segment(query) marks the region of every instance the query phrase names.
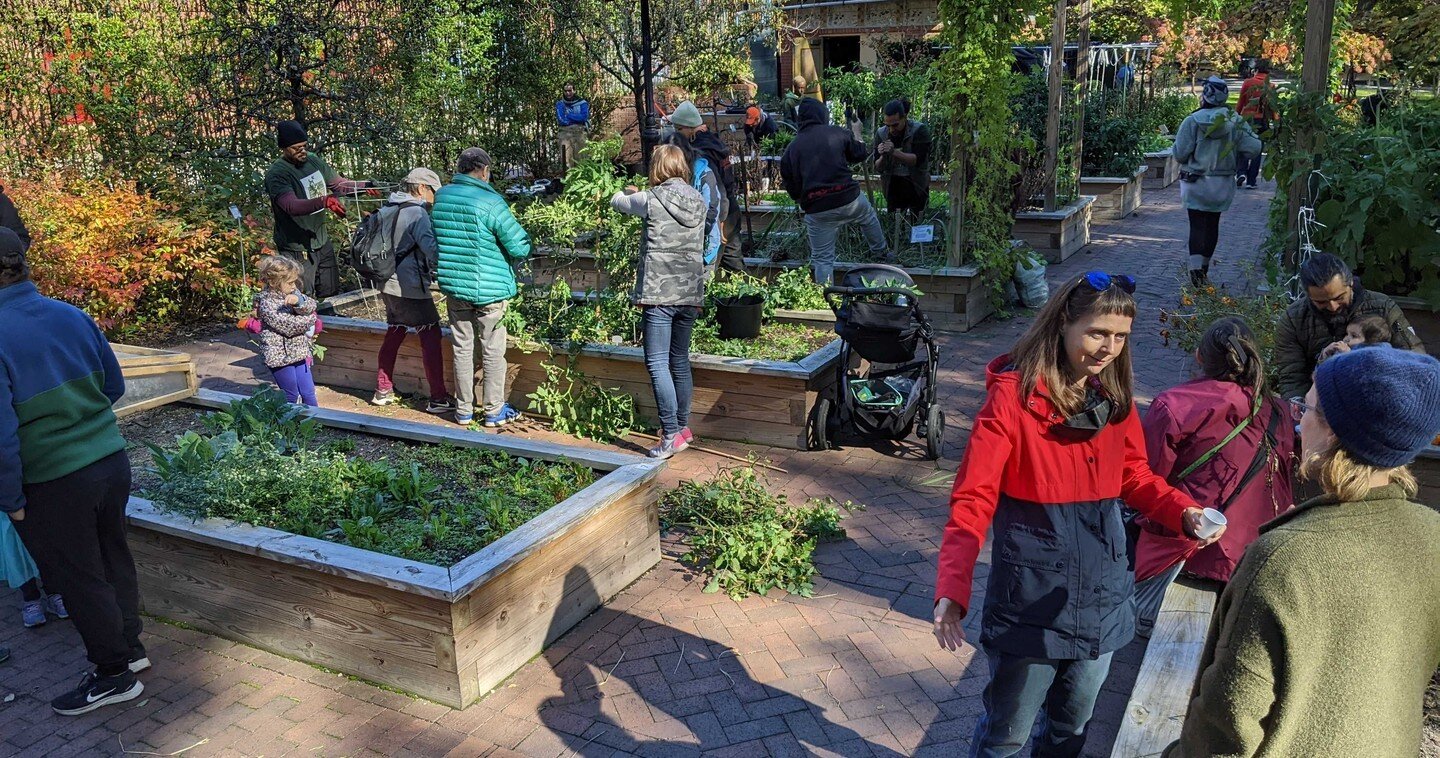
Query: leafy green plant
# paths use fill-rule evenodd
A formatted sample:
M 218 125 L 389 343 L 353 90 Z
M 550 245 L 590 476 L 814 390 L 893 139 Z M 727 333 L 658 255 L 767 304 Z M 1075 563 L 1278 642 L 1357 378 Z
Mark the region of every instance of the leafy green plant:
M 1187 284 L 1181 287 L 1181 309 L 1177 311 L 1161 310 L 1160 321 L 1164 325 L 1159 332 L 1167 345 L 1173 340 L 1187 353 L 1194 354 L 1206 330 L 1216 321 L 1222 318 L 1235 316 L 1244 319 L 1256 336 L 1256 344 L 1266 368 L 1267 380 L 1272 388 L 1277 386 L 1278 367 L 1273 359 L 1277 325 L 1290 300 L 1282 293 L 1231 294 L 1228 290 L 1211 285 L 1196 287 Z
M 692 335 L 692 350 L 700 353 L 755 360 L 798 361 L 833 341 L 835 337 L 833 333 L 795 324 L 766 324 L 762 330 L 761 337 L 753 339 L 720 339 L 717 322 L 713 319 L 698 320 Z
M 247 445 L 262 444 L 273 445 L 281 454 L 289 454 L 308 447 L 321 429 L 320 422 L 306 416 L 305 407 L 288 403 L 284 394 L 272 386 L 264 386 L 249 398 L 232 402 L 226 408 L 209 414 L 204 421 L 205 428 L 215 435 L 231 432 Z
M 742 298 L 753 297 L 765 297 L 768 291 L 768 285 L 763 279 L 747 274 L 737 272 L 725 277 L 718 277 L 710 281 L 706 287 L 706 295 L 712 302 L 724 304 L 732 303 Z
M 751 467 L 724 468 L 708 481 L 687 480 L 663 496 L 661 501 L 662 519 L 667 528 L 684 529 L 690 549 L 681 559 L 710 574 L 704 592 L 724 591 L 737 601 L 751 594 L 763 595 L 776 587 L 805 598 L 812 594 L 815 571 L 813 553 L 817 542 L 844 539 L 841 510 L 851 511 L 864 508 L 850 502 L 839 504 L 831 499 L 814 499 L 801 506 L 790 506 L 785 495 L 770 493 L 765 480 Z
M 617 389 L 607 389 L 590 379 L 574 365 L 572 361 L 563 366 L 558 366 L 553 363 L 545 363 L 546 380 L 527 396 L 531 402 L 531 410 L 551 418 L 554 429 L 562 433 L 603 442 L 609 442 L 624 436 L 638 426 L 633 397 Z
M 796 132 L 786 129 L 782 129 L 763 139 L 760 145 L 760 154 L 776 156 L 782 155 L 796 137 Z
M 167 446 L 148 444 L 157 484 L 142 492 L 162 509 L 196 519 L 221 517 L 443 566 L 453 564 L 593 482 L 594 472 L 577 464 L 531 461 L 490 451 L 444 446 L 395 444 L 381 460 L 353 456 L 353 438 L 346 437 L 321 445 L 315 434 L 294 434 L 294 419 L 275 412 L 269 397 L 258 396 L 235 402 L 201 434 L 190 430 Z
M 770 283 L 765 296 L 767 309 L 773 313 L 774 310 L 827 310 L 829 306 L 824 296 L 824 286 L 814 282 L 807 268 L 793 268 L 782 272 Z
M 1128 92 L 1120 90 L 1102 90 L 1091 95 L 1087 100 L 1084 128 L 1084 151 L 1082 157 L 1082 174 L 1086 176 L 1130 177 L 1145 160 L 1141 144 L 1145 128 L 1145 120 L 1141 111 L 1142 98 L 1130 96 Z

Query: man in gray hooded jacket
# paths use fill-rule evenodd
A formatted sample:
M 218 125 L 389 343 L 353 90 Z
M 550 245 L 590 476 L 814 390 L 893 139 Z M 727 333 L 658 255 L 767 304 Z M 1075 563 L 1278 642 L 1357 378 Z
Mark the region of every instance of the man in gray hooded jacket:
M 1262 146 L 1248 123 L 1228 106 L 1228 86 L 1223 79 L 1212 76 L 1204 82 L 1201 106 L 1181 123 L 1174 145 L 1174 155 L 1181 168 L 1181 198 L 1189 216 L 1189 268 L 1192 285 L 1198 287 L 1208 284 L 1210 261 L 1218 243 L 1220 214 L 1230 207 L 1236 191 L 1236 173 L 1241 157 L 1247 159 L 1260 153 Z

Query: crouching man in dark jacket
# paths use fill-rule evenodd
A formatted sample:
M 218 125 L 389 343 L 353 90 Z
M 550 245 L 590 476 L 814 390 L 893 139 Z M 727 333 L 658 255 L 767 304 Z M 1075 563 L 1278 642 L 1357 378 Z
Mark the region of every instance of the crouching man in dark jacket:
M 786 190 L 806 215 L 804 219 L 810 246 L 812 274 L 821 285 L 831 284 L 836 260 L 836 242 L 840 229 L 847 224 L 860 223 L 872 257 L 883 258 L 887 251 L 885 236 L 876 212 L 854 178 L 851 165 L 867 158 L 868 149 L 845 128 L 829 125 L 829 115 L 824 103 L 807 97 L 799 104 L 799 134 L 782 155 L 781 174 Z
M 1279 319 L 1276 335 L 1275 358 L 1279 374 L 1278 393 L 1285 398 L 1302 398 L 1311 387 L 1311 377 L 1325 348 L 1345 338 L 1347 325 L 1358 318 L 1371 315 L 1382 316 L 1390 330 L 1392 347 L 1425 353 L 1423 345 L 1398 305 L 1389 296 L 1365 289 L 1343 260 L 1331 254 L 1317 254 L 1301 267 L 1300 276 L 1307 295 L 1291 304 Z

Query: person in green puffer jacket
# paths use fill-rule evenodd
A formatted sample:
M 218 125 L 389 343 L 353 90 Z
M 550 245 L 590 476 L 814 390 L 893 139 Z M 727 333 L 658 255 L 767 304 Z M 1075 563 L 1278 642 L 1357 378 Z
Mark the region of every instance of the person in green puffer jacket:
M 509 300 L 518 293 L 512 263 L 528 257 L 531 249 L 529 237 L 511 212 L 502 195 L 490 185 L 491 158 L 483 148 L 472 147 L 462 151 L 452 183 L 438 190 L 431 215 L 438 249 L 437 281 L 446 296 L 454 346 L 457 424 L 468 425 L 474 420 L 474 348 L 479 341 L 483 374 L 482 398 L 485 427 L 500 427 L 520 417 L 520 413 L 510 406 L 504 397 L 506 331 L 501 323 Z
M 1174 156 L 1180 164 L 1182 205 L 1187 209 L 1190 224 L 1189 245 L 1189 268 L 1192 284 L 1197 287 L 1208 284 L 1210 261 L 1218 242 L 1220 214 L 1229 209 L 1235 195 L 1237 167 L 1243 157 L 1246 161 L 1260 153 L 1262 146 L 1249 124 L 1228 106 L 1228 86 L 1223 79 L 1212 76 L 1204 82 L 1201 106 L 1181 123 L 1174 145 Z

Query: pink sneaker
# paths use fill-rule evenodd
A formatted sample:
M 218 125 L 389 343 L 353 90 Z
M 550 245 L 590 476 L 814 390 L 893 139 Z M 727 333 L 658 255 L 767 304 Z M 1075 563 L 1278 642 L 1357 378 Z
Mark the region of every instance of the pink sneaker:
M 687 426 L 678 433 L 678 438 L 680 442 L 678 450 L 683 450 L 687 448 L 693 443 L 694 439 L 692 431 Z

